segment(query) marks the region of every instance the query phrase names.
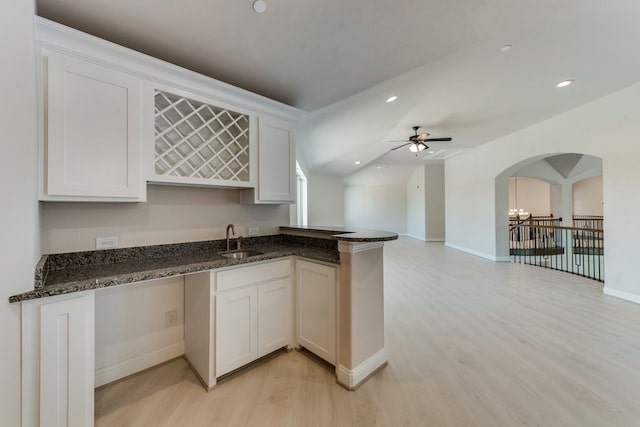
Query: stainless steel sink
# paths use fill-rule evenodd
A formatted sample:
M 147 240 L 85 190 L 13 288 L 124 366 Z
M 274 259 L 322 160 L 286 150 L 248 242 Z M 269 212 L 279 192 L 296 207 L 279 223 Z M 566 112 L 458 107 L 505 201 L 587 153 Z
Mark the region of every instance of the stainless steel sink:
M 231 259 L 242 259 L 253 256 L 262 255 L 263 253 L 258 251 L 252 250 L 239 250 L 241 251 L 237 251 L 222 253 L 220 253 L 220 255 L 226 258 Z

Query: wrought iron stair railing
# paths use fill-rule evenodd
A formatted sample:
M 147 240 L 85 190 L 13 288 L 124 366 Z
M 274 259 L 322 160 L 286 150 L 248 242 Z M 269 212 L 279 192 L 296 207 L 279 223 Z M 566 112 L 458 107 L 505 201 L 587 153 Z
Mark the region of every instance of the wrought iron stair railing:
M 562 271 L 604 282 L 604 230 L 592 228 L 566 227 L 555 225 L 541 225 L 532 221 L 510 225 L 510 255 L 513 262 L 528 264 Z
M 604 229 L 604 217 L 597 215 L 573 215 L 573 226 L 578 228 L 595 229 Z

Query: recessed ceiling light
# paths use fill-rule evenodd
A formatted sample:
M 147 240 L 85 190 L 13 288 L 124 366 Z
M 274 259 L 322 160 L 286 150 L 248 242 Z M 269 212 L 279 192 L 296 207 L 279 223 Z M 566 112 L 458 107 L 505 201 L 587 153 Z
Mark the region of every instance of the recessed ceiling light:
M 258 13 L 262 13 L 266 11 L 267 5 L 265 1 L 263 0 L 255 0 L 253 3 L 253 7 L 254 11 Z
M 568 79 L 570 80 L 565 80 L 558 83 L 556 85 L 557 88 L 561 88 L 566 87 L 574 83 L 574 80 L 572 80 Z
M 397 101 L 398 96 L 394 96 L 396 95 L 389 97 L 386 101 L 386 103 L 390 103 L 395 101 L 396 99 Z
M 500 50 L 502 51 L 500 52 L 506 52 L 512 49 L 513 46 L 509 44 L 505 44 L 507 45 L 502 46 Z
M 377 169 L 382 169 L 382 167 L 381 166 L 377 166 Z
M 357 165 L 361 164 L 361 162 L 359 161 L 355 161 L 356 166 Z
M 434 152 L 435 151 L 432 150 L 428 151 L 428 154 L 434 154 Z

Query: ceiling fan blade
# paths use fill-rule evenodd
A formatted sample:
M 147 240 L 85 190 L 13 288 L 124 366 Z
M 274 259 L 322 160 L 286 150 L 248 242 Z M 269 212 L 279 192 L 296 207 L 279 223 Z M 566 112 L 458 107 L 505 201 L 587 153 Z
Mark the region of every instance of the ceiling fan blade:
M 450 137 L 446 137 L 444 138 L 429 138 L 422 141 L 452 141 L 452 138 Z
M 391 149 L 390 151 L 393 151 L 399 149 L 408 145 L 413 144 L 412 142 L 408 142 L 406 143 Z

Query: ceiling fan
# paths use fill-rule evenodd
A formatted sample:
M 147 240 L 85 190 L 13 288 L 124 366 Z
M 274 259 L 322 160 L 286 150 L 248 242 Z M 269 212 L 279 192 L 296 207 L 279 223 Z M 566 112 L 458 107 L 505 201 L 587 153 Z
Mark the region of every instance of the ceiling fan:
M 405 142 L 405 143 L 390 150 L 393 151 L 406 146 L 409 145 L 409 150 L 412 152 L 417 153 L 425 149 L 430 148 L 424 143 L 431 141 L 450 141 L 453 139 L 450 137 L 436 138 L 429 138 L 430 134 L 428 133 L 424 133 L 418 134 L 418 130 L 421 126 L 413 126 L 414 134 L 410 136 L 407 140 L 391 141 L 389 142 Z

